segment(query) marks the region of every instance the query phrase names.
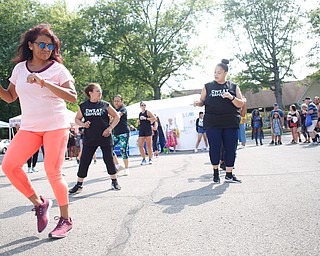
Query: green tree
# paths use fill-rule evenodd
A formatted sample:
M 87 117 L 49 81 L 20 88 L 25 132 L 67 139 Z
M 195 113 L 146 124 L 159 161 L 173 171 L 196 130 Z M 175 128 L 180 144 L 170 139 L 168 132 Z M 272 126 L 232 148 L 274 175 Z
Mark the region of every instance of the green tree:
M 176 3 L 165 4 L 165 1 L 142 0 L 115 0 L 111 1 L 98 1 L 95 6 L 86 9 L 83 14 L 83 19 L 90 21 L 90 28 L 87 32 L 88 44 L 92 53 L 105 63 L 112 63 L 114 67 L 113 71 L 128 79 L 129 83 L 125 82 L 126 88 L 130 82 L 142 88 L 141 92 L 151 92 L 146 88 L 151 88 L 153 92 L 153 99 L 161 99 L 161 88 L 172 75 L 177 75 L 179 70 L 183 67 L 188 68 L 193 62 L 194 55 L 193 51 L 188 49 L 188 41 L 190 37 L 195 31 L 196 17 L 200 14 L 201 8 L 205 10 L 205 5 L 200 5 L 205 1 L 187 1 Z M 142 93 L 136 101 L 143 99 L 148 95 Z M 140 90 L 131 92 L 133 95 Z
M 0 85 L 7 89 L 9 84 L 8 80 L 15 64 L 10 60 L 14 58 L 21 34 L 35 24 L 37 19 L 34 15 L 41 7 L 36 1 L 28 0 L 12 1 L 0 0 L 0 21 L 1 19 L 0 28 Z M 19 101 L 9 104 L 1 100 L 0 101 L 0 119 L 6 121 L 13 116 L 20 114 L 20 108 Z
M 239 42 L 240 47 L 240 51 L 236 54 L 236 58 L 246 65 L 246 69 L 240 73 L 241 78 L 239 78 L 245 86 L 245 89 L 257 90 L 260 88 L 268 88 L 274 91 L 275 97 L 280 106 L 283 107 L 282 98 L 282 85 L 285 78 L 293 75 L 291 67 L 296 60 L 292 50 L 294 45 L 299 42 L 295 39 L 295 32 L 300 28 L 299 17 L 299 9 L 293 0 L 225 0 L 223 5 L 225 18 L 226 29 L 234 34 L 235 40 Z M 244 32 L 247 40 L 250 44 L 250 49 L 246 50 L 242 48 L 244 41 L 240 34 Z
M 319 80 L 320 78 L 320 44 L 318 41 L 310 51 L 308 55 L 308 57 L 312 60 L 310 64 L 311 67 L 314 67 L 318 69 L 318 71 L 311 75 L 310 78 L 313 79 Z M 315 36 L 316 38 L 320 38 L 320 9 L 319 7 L 309 12 L 308 16 L 310 20 L 311 28 L 311 35 Z

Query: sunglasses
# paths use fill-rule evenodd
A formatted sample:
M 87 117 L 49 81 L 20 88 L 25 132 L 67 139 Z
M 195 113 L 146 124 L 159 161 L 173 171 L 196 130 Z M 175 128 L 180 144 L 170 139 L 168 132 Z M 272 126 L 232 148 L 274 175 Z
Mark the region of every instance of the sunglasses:
M 51 44 L 47 44 L 43 42 L 37 43 L 39 42 L 33 42 L 36 43 L 39 47 L 40 49 L 44 49 L 47 45 L 48 50 L 52 51 L 52 49 L 53 51 L 55 47 L 54 44 L 50 43 Z
M 141 104 L 140 106 L 147 106 L 145 104 Z

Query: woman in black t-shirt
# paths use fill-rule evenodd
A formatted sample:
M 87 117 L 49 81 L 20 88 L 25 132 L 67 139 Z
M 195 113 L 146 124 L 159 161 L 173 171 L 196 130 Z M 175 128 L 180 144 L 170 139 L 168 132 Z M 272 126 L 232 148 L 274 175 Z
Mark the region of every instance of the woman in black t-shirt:
M 244 104 L 245 99 L 242 96 L 240 89 L 237 85 L 226 80 L 226 78 L 228 71 L 228 65 L 229 61 L 224 59 L 215 68 L 214 76 L 215 80 L 212 82 L 205 84 L 202 90 L 200 101 L 195 101 L 193 106 L 205 106 L 204 126 L 207 136 L 210 148 L 209 152 L 211 163 L 213 167 L 213 181 L 216 183 L 220 183 L 220 179 L 218 167 L 220 159 L 221 146 L 223 143 L 224 149 L 224 160 L 226 167 L 226 172 L 225 181 L 235 183 L 240 181 L 232 173 L 235 161 L 237 143 L 238 139 L 238 132 L 240 120 L 240 114 L 239 110 Z
M 116 168 L 113 159 L 113 148 L 112 131 L 118 123 L 120 119 L 119 115 L 111 105 L 101 99 L 102 95 L 102 91 L 100 85 L 96 83 L 90 83 L 85 89 L 85 94 L 89 99 L 81 104 L 76 116 L 75 121 L 80 127 L 84 127 L 83 144 L 83 148 L 80 160 L 79 168 L 77 174 L 78 178 L 78 182 L 73 188 L 69 190 L 70 195 L 81 191 L 83 187 L 83 182 L 88 173 L 88 169 L 94 154 L 98 147 L 100 146 L 105 164 L 112 181 L 111 188 L 115 190 L 120 190 L 121 188 L 117 182 L 116 173 Z M 110 123 L 109 115 L 114 119 L 110 125 Z
M 139 126 L 139 131 L 138 144 L 140 153 L 142 157 L 142 160 L 141 165 L 143 165 L 147 164 L 146 159 L 146 153 L 144 147 L 144 142 L 146 142 L 146 145 L 149 158 L 149 164 L 152 164 L 152 158 L 153 154 L 152 147 L 152 129 L 151 125 L 156 119 L 155 117 L 150 111 L 146 110 L 146 105 L 144 102 L 140 102 L 140 106 L 142 111 L 139 114 L 138 124 Z

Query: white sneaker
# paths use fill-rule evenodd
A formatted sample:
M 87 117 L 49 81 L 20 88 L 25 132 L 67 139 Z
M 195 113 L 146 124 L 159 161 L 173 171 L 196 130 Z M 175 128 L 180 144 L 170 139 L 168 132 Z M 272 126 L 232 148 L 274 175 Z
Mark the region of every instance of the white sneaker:
M 124 176 L 128 176 L 129 174 L 129 168 L 124 168 Z
M 33 167 L 32 170 L 32 172 L 38 172 L 37 168 L 35 167 Z
M 123 166 L 119 165 L 116 166 L 117 172 L 117 173 L 125 169 Z
M 27 173 L 33 173 L 32 168 L 30 166 L 26 172 Z
M 194 153 L 197 153 L 198 151 L 198 149 L 194 149 Z

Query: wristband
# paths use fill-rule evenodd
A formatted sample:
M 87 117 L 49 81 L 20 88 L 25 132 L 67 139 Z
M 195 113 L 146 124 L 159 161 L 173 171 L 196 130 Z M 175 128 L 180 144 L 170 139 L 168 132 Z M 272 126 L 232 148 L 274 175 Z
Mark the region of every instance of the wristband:
M 233 99 L 232 97 L 231 102 L 235 99 L 235 96 L 233 96 Z
M 42 89 L 44 87 L 45 79 L 42 79 L 39 84 Z

